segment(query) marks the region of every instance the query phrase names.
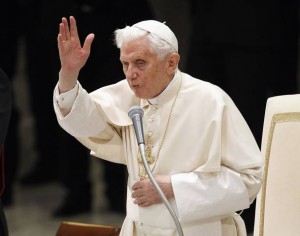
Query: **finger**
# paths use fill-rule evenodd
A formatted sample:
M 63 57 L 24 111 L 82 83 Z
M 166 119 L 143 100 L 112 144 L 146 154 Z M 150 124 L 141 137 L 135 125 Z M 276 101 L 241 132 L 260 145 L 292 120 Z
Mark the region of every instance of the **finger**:
M 133 183 L 132 189 L 135 190 L 136 190 L 143 187 L 142 183 L 143 182 L 140 181 L 136 182 L 134 185 Z
M 63 38 L 63 40 L 68 40 L 70 37 L 69 27 L 67 19 L 64 17 L 62 19 L 61 31 Z
M 66 41 L 65 31 L 65 27 L 63 23 L 60 23 L 59 28 L 59 36 L 60 34 L 59 40 L 60 38 L 62 42 L 65 41 Z
M 137 198 L 140 197 L 144 195 L 144 192 L 142 188 L 140 188 L 136 190 L 132 193 L 131 197 L 132 196 L 133 198 Z
M 90 52 L 92 42 L 93 42 L 95 36 L 93 35 L 95 34 L 89 34 L 86 38 L 84 42 L 83 48 L 86 52 Z
M 147 207 L 152 205 L 152 203 L 148 202 L 143 202 L 145 203 L 138 204 L 138 206 L 143 207 Z
M 59 33 L 63 39 L 64 37 L 65 39 L 65 28 L 63 23 L 62 21 L 59 25 Z
M 70 16 L 70 37 L 73 38 L 78 38 L 78 34 L 76 22 L 75 18 L 72 16 Z
M 134 203 L 140 205 L 146 204 L 148 201 L 147 197 L 143 196 L 141 197 L 140 197 L 134 200 Z
M 140 203 L 139 201 L 138 206 L 143 207 L 147 207 L 153 205 L 153 202 L 152 202 L 147 199 L 140 199 Z
M 57 39 L 59 49 L 60 47 L 61 49 L 61 47 L 64 42 L 62 34 L 59 33 Z

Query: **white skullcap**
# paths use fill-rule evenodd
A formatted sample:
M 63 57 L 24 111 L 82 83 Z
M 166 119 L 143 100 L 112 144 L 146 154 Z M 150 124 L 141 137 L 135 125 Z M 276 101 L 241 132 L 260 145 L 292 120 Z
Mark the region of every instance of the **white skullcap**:
M 167 25 L 163 23 L 153 20 L 145 20 L 147 21 L 142 21 L 133 25 L 132 26 L 132 27 L 136 27 L 154 34 L 160 38 L 164 40 L 168 43 L 178 52 L 178 43 L 177 39 L 175 35 Z

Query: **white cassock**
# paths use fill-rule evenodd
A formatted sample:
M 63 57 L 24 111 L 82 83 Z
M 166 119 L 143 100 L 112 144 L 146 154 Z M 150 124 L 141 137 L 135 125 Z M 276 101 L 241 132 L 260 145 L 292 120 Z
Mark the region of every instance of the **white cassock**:
M 139 180 L 138 147 L 132 122 L 128 116 L 128 110 L 135 105 L 141 106 L 145 112 L 143 119 L 145 136 L 152 138 L 152 153 L 155 158 L 159 154 L 158 158 L 152 166 L 154 175 L 171 175 L 171 179 L 175 198 L 170 200 L 170 204 L 178 216 L 185 236 L 191 236 L 202 235 L 206 236 L 237 235 L 245 235 L 243 220 L 235 212 L 249 207 L 255 198 L 260 189 L 263 164 L 259 149 L 248 126 L 235 105 L 228 95 L 218 87 L 206 82 L 193 78 L 187 74 L 178 71 L 169 85 L 159 96 L 149 101 L 137 98 L 128 86 L 127 81 L 123 80 L 116 84 L 101 88 L 89 94 L 78 84 L 73 90 L 59 95 L 57 87 L 54 92 L 54 106 L 58 121 L 62 128 L 75 137 L 84 145 L 90 149 L 92 154 L 106 160 L 127 165 L 128 171 L 127 206 L 127 215 L 123 224 L 121 236 L 142 235 L 150 235 L 173 236 L 177 235 L 176 227 L 169 212 L 163 203 L 143 208 L 133 203 L 131 186 Z M 166 129 L 169 117 L 168 129 Z M 173 110 L 174 99 L 176 99 Z

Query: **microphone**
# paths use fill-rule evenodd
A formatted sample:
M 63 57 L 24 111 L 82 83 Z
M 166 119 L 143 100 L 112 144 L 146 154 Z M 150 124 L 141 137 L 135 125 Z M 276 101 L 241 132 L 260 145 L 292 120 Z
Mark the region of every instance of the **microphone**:
M 144 113 L 142 109 L 138 106 L 134 106 L 129 109 L 128 115 L 132 121 L 134 126 L 135 131 L 138 145 L 143 144 L 145 144 L 144 137 L 143 127 L 142 118 Z
M 140 152 L 142 161 L 149 178 L 155 189 L 167 208 L 171 215 L 173 219 L 177 229 L 179 236 L 184 236 L 183 233 L 180 223 L 175 213 L 163 192 L 153 176 L 146 159 L 145 147 L 144 136 L 142 118 L 144 113 L 142 109 L 138 106 L 134 106 L 129 109 L 128 114 L 133 123 Z

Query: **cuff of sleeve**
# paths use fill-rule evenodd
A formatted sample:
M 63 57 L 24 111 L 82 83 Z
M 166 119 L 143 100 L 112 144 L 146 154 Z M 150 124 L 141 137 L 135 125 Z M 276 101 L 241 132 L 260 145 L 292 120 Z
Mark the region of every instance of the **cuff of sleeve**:
M 58 84 L 56 86 L 54 92 L 54 97 L 60 109 L 71 109 L 76 99 L 78 93 L 79 87 L 79 83 L 77 82 L 76 86 L 72 89 L 64 93 L 60 93 L 59 91 Z

